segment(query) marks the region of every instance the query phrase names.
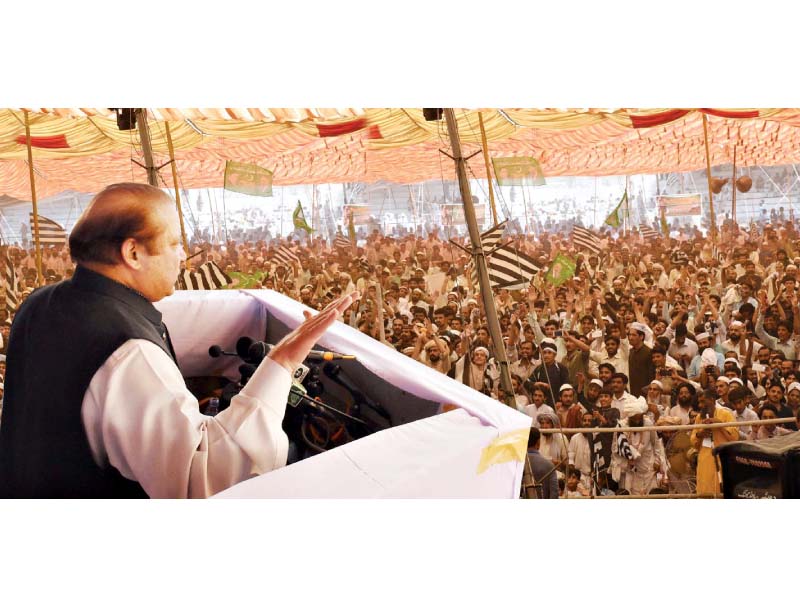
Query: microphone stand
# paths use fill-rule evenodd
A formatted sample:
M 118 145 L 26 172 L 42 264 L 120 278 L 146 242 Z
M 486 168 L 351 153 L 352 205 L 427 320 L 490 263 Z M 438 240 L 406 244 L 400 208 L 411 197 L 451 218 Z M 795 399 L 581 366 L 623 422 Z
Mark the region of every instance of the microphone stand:
M 295 388 L 291 391 L 304 401 L 315 406 L 314 407 L 323 411 L 329 411 L 367 428 L 372 429 L 368 423 L 363 420 L 348 414 L 333 407 L 321 401 L 300 392 L 298 388 Z

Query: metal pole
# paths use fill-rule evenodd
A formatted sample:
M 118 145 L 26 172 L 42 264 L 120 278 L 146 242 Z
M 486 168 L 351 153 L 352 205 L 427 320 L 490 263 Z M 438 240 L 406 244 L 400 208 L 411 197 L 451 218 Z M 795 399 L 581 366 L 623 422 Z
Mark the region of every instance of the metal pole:
M 138 108 L 134 110 L 137 117 L 137 126 L 139 131 L 141 144 L 145 162 L 145 168 L 147 172 L 148 183 L 154 187 L 158 187 L 157 174 L 158 169 L 154 166 L 152 148 L 150 135 L 147 123 L 146 109 Z
M 463 203 L 466 223 L 473 248 L 474 261 L 477 266 L 482 299 L 486 313 L 488 326 L 501 369 L 500 384 L 505 396 L 504 400 L 507 405 L 513 406 L 514 398 L 506 354 L 493 297 L 489 277 L 486 260 L 482 245 L 469 183 L 466 171 L 466 161 L 461 153 L 460 139 L 454 112 L 452 108 L 445 108 L 444 112 L 456 167 L 456 171 Z
M 490 159 L 488 150 L 488 146 L 482 115 L 482 113 L 478 112 L 479 122 L 486 172 L 490 204 L 494 225 L 496 226 L 498 223 L 497 213 L 495 203 L 490 166 Z
M 37 281 L 40 286 L 44 283 L 42 268 L 42 259 L 40 241 L 39 222 L 37 200 L 35 185 L 35 177 L 33 163 L 31 140 L 29 120 L 29 115 L 28 110 L 24 111 L 25 119 L 26 140 L 29 170 L 32 205 L 32 209 L 34 218 L 34 237 L 35 253 L 37 273 Z
M 186 256 L 187 268 L 190 254 L 185 229 L 180 196 L 178 178 L 173 145 L 170 130 L 169 122 L 164 121 L 169 154 L 176 200 L 176 204 L 179 218 L 182 240 Z
M 500 367 L 500 385 L 504 404 L 513 408 L 515 404 L 507 357 L 491 288 L 487 266 L 476 218 L 469 182 L 466 171 L 466 159 L 462 156 L 460 138 L 453 108 L 445 108 L 444 112 L 455 163 L 468 231 L 473 248 L 474 262 L 477 267 L 483 303 L 486 313 L 488 326 Z M 533 481 L 529 461 L 524 461 L 522 482 L 526 497 L 531 498 L 530 492 L 533 488 Z

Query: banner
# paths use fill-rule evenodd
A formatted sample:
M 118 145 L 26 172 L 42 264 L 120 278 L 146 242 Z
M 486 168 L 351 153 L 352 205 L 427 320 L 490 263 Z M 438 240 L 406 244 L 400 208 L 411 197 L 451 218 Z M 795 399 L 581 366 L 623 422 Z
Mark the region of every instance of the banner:
M 443 226 L 448 227 L 452 226 L 465 225 L 466 221 L 464 213 L 463 204 L 459 203 L 455 204 L 440 204 L 440 212 Z M 486 218 L 488 204 L 479 204 L 475 203 L 474 206 L 476 215 L 476 219 L 479 225 L 484 225 Z
M 668 217 L 691 216 L 701 216 L 701 194 L 683 194 L 681 195 L 663 195 L 658 197 L 658 204 L 659 208 L 664 210 L 664 216 Z
M 371 214 L 370 206 L 368 205 L 348 204 L 343 206 L 343 217 L 344 223 L 349 223 L 350 215 L 352 215 L 353 223 L 355 225 L 366 225 L 370 224 Z
M 508 158 L 492 158 L 495 175 L 498 185 L 504 186 L 517 185 L 533 185 L 538 186 L 547 184 L 538 161 L 532 157 L 510 157 Z
M 563 254 L 558 254 L 554 260 L 547 273 L 545 280 L 557 288 L 574 275 L 576 267 L 576 262 Z
M 257 165 L 232 161 L 226 161 L 224 180 L 224 189 L 240 193 L 257 196 L 272 196 L 272 172 Z

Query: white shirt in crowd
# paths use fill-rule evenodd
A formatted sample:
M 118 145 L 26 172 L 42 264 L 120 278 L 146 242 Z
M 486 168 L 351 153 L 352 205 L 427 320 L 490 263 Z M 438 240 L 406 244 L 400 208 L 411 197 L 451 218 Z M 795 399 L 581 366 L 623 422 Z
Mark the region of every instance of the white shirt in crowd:
M 245 386 L 232 400 L 230 407 L 212 418 L 199 413 L 197 400 L 186 387 L 178 367 L 163 350 L 149 340 L 128 340 L 110 356 L 93 377 L 83 399 L 81 415 L 95 462 L 102 467 L 110 463 L 125 477 L 137 481 L 151 498 L 207 497 L 249 478 L 284 466 L 287 460 L 288 439 L 281 426 L 291 381 L 288 371 L 270 359 L 265 359 Z
M 746 406 L 741 414 L 736 411 L 733 412 L 737 422 L 752 421 L 760 420 L 756 412 Z M 752 426 L 739 426 L 740 438 L 741 440 L 748 439 L 752 431 Z

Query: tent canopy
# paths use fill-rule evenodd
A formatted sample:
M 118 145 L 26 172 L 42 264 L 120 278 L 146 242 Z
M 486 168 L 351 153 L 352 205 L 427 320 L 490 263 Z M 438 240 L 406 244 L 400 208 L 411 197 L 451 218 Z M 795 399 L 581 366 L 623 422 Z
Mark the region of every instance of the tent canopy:
M 274 172 L 274 185 L 384 181 L 403 183 L 455 178 L 452 162 L 439 151 L 450 152 L 444 121 L 426 121 L 420 108 L 196 109 L 148 108 L 148 122 L 157 166 L 168 161 L 164 121 L 170 123 L 180 183 L 183 188 L 222 187 L 226 159 L 257 164 Z M 702 117 L 707 114 L 712 165 L 732 163 L 734 144 L 737 149 L 737 163 L 742 166 L 792 164 L 800 154 L 800 109 L 455 109 L 465 156 L 480 150 L 479 113 L 483 118 L 492 157 L 533 156 L 540 162 L 545 177 L 617 175 L 697 170 L 706 167 Z M 67 189 L 92 193 L 112 182 L 124 180 L 146 181 L 145 172 L 131 160 L 142 161 L 138 131 L 119 131 L 114 112 L 100 108 L 65 109 L 33 108 L 25 109 L 0 109 L 0 194 L 30 198 L 24 110 L 29 114 L 38 195 L 47 196 Z M 468 162 L 471 176 L 486 177 L 483 158 L 478 154 Z M 170 168 L 160 171 L 164 188 L 173 186 Z

